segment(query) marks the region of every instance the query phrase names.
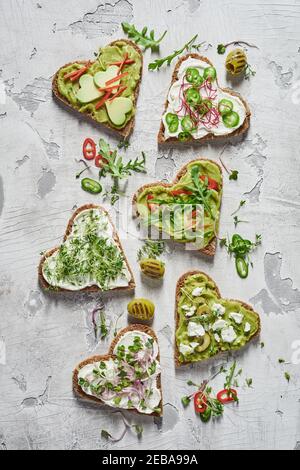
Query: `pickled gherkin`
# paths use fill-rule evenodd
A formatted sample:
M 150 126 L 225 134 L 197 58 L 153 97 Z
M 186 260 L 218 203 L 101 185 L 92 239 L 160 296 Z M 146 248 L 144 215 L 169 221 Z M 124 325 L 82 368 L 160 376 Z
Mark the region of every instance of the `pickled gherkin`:
M 140 298 L 142 299 L 135 299 L 129 303 L 127 309 L 128 309 L 128 313 L 134 318 L 138 320 L 152 320 L 154 316 L 155 308 L 154 304 L 150 301 L 146 299 Z
M 158 279 L 163 277 L 165 273 L 165 268 L 164 263 L 158 260 L 152 259 L 142 259 L 140 263 L 141 270 L 143 274 L 149 277 Z
M 226 68 L 229 73 L 234 76 L 237 76 L 244 72 L 247 66 L 247 57 L 245 53 L 242 49 L 236 49 L 229 53 L 227 57 L 226 62 Z

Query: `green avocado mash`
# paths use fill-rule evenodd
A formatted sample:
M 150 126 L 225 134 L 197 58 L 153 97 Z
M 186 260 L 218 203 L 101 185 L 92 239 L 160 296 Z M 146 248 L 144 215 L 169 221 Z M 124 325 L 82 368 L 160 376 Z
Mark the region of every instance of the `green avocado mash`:
M 178 322 L 178 327 L 176 333 L 176 342 L 179 353 L 179 361 L 183 363 L 188 362 L 198 362 L 212 357 L 221 352 L 240 349 L 255 336 L 260 327 L 260 320 L 258 314 L 246 308 L 238 301 L 227 300 L 219 297 L 217 286 L 203 274 L 199 273 L 187 277 L 181 290 L 177 308 Z M 188 326 L 191 321 L 194 327 L 202 327 L 202 335 L 197 336 L 193 334 L 192 337 L 188 335 Z M 228 337 L 228 330 L 230 331 L 231 337 Z M 205 342 L 205 348 L 201 347 Z M 190 346 L 191 351 L 187 351 Z
M 183 243 L 193 243 L 201 239 L 201 248 L 208 246 L 210 242 L 214 239 L 218 230 L 222 192 L 222 174 L 218 165 L 208 160 L 198 160 L 187 165 L 187 169 L 185 173 L 175 185 L 166 187 L 159 183 L 150 186 L 146 188 L 138 195 L 137 202 L 137 208 L 141 218 L 146 224 L 164 233 L 178 242 Z M 199 206 L 204 208 L 204 217 L 198 217 L 199 225 L 195 224 L 195 211 Z M 184 208 L 185 213 L 183 217 L 177 209 Z M 164 217 L 169 210 L 170 217 Z M 184 218 L 178 221 L 178 217 Z M 190 207 L 190 215 L 188 211 Z M 182 226 L 182 230 L 178 229 Z
M 141 58 L 136 49 L 126 42 L 119 41 L 112 45 L 102 48 L 95 62 L 89 68 L 84 76 L 88 75 L 94 78 L 97 73 L 106 71 L 111 64 L 115 62 L 119 62 L 123 60 L 126 53 L 128 53 L 128 58 L 136 61 L 132 64 L 123 66 L 122 73 L 128 72 L 128 75 L 121 79 L 121 85 L 127 87 L 119 96 L 129 98 L 134 105 L 134 94 L 136 87 L 140 79 L 142 66 Z M 68 79 L 65 80 L 64 76 L 74 71 L 82 69 L 83 65 L 79 63 L 74 63 L 61 69 L 58 74 L 58 89 L 60 94 L 67 99 L 72 106 L 82 113 L 91 115 L 97 121 L 101 123 L 106 123 L 115 128 L 120 129 L 124 128 L 134 115 L 135 111 L 134 106 L 130 110 L 126 115 L 125 121 L 121 125 L 117 125 L 112 122 L 109 116 L 105 104 L 97 110 L 95 106 L 101 100 L 101 93 L 97 93 L 98 88 L 96 86 L 91 90 L 93 84 L 88 83 L 91 102 L 83 103 L 78 99 L 80 87 L 80 82 L 85 84 L 86 80 L 82 82 L 82 78 L 73 82 Z M 86 93 L 83 97 L 86 98 Z

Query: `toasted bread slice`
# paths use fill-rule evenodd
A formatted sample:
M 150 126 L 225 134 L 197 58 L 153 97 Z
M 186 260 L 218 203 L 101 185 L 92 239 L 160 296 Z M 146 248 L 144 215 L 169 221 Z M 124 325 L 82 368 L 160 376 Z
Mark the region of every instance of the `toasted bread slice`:
M 192 138 L 188 139 L 183 142 L 179 141 L 176 137 L 173 137 L 166 139 L 164 134 L 165 130 L 164 123 L 162 119 L 158 136 L 158 144 L 162 145 L 171 144 L 172 146 L 175 144 L 179 145 L 194 144 L 200 144 L 204 143 L 208 141 L 223 140 L 229 137 L 236 137 L 246 132 L 250 126 L 250 122 L 251 112 L 249 106 L 239 93 L 227 88 L 220 88 L 217 80 L 218 89 L 240 99 L 244 105 L 246 110 L 246 117 L 242 126 L 232 132 L 228 131 L 228 134 L 224 135 L 219 135 L 217 136 L 211 133 L 199 139 Z M 191 58 L 197 59 L 207 63 L 208 65 L 213 67 L 213 65 L 209 59 L 198 54 L 194 53 L 190 53 L 180 58 L 175 67 L 172 77 L 170 88 L 178 79 L 178 73 L 181 65 L 186 59 Z M 163 115 L 164 115 L 168 107 L 168 99 L 166 99 Z
M 109 349 L 108 354 L 104 355 L 100 355 L 91 357 L 83 361 L 77 366 L 73 372 L 73 390 L 76 395 L 80 398 L 94 403 L 99 405 L 106 406 L 104 402 L 100 399 L 93 396 L 87 395 L 79 385 L 78 382 L 78 374 L 81 369 L 88 364 L 92 364 L 96 362 L 105 361 L 109 360 L 110 358 L 114 358 L 113 352 L 115 347 L 124 334 L 131 331 L 137 331 L 148 334 L 150 336 L 158 343 L 157 337 L 153 330 L 149 327 L 145 325 L 137 324 L 133 324 L 121 330 L 112 342 Z M 163 413 L 163 400 L 162 396 L 161 375 L 158 375 L 156 379 L 157 387 L 161 393 L 161 401 L 159 405 L 161 412 L 157 413 L 147 414 L 141 413 L 137 410 L 128 410 L 135 413 L 150 416 L 156 416 L 160 417 Z M 158 353 L 157 359 L 160 363 L 160 353 Z M 115 409 L 120 409 L 116 407 Z
M 186 174 L 187 168 L 191 163 L 201 161 L 205 161 L 210 162 L 217 166 L 220 170 L 221 176 L 224 174 L 220 165 L 214 161 L 200 157 L 199 158 L 191 161 L 182 167 L 176 176 L 172 183 L 156 182 L 147 184 L 138 189 L 138 191 L 134 194 L 133 199 L 133 214 L 135 218 L 140 216 L 137 205 L 138 197 L 144 190 L 144 189 L 159 185 L 164 187 L 169 188 L 178 183 L 182 177 Z M 199 252 L 203 254 L 211 257 L 215 256 L 217 244 L 216 236 L 208 245 L 199 251 Z M 223 176 L 220 190 L 222 195 L 223 183 Z
M 176 286 L 175 303 L 175 332 L 174 355 L 175 363 L 176 367 L 180 367 L 188 365 L 198 363 L 194 361 L 185 361 L 183 362 L 179 360 L 180 354 L 178 347 L 177 342 L 176 334 L 179 327 L 179 317 L 178 310 L 179 302 L 181 295 L 181 290 L 184 285 L 186 280 L 190 277 L 194 275 L 204 275 L 214 286 L 214 291 L 217 298 L 221 299 L 222 297 L 219 289 L 217 285 L 213 279 L 205 273 L 197 270 L 187 272 L 180 277 L 178 281 Z M 257 317 L 259 327 L 255 335 L 246 343 L 244 347 L 239 349 L 239 350 L 244 348 L 253 340 L 260 335 L 261 328 L 261 324 L 259 315 L 254 311 L 253 307 L 244 302 L 239 300 L 229 299 L 224 299 L 233 302 L 238 302 L 241 306 L 250 311 L 254 313 Z M 220 353 L 202 361 L 197 361 L 200 362 L 208 361 L 214 359 L 222 354 L 224 354 L 221 351 Z M 235 351 L 238 349 L 234 349 Z
M 119 129 L 109 124 L 105 123 L 101 123 L 96 120 L 90 113 L 83 113 L 79 111 L 59 92 L 58 83 L 58 77 L 60 70 L 72 64 L 73 62 L 66 64 L 57 71 L 53 79 L 52 86 L 53 95 L 57 99 L 59 103 L 65 106 L 77 114 L 86 119 L 92 122 L 101 128 L 110 132 L 117 134 L 122 137 L 127 138 L 132 132 L 134 128 L 135 116 L 135 112 L 133 116 L 124 128 Z M 139 47 L 133 42 L 129 40 L 125 39 L 119 39 L 121 40 L 116 40 L 107 45 L 112 46 L 120 42 L 126 43 L 133 47 L 138 53 L 141 59 L 141 64 L 140 79 L 135 89 L 133 103 L 134 108 L 136 108 L 137 100 L 138 98 L 143 69 L 143 56 L 141 51 Z M 74 63 L 81 63 L 85 64 L 85 61 L 77 61 Z
M 91 204 L 87 204 L 80 207 L 74 212 L 68 223 L 66 231 L 64 237 L 63 242 L 65 242 L 71 233 L 74 222 L 77 216 L 82 212 L 91 209 L 98 209 L 102 211 L 107 216 L 110 223 L 113 229 L 113 238 L 123 255 L 126 266 L 131 276 L 128 286 L 123 287 L 117 287 L 109 291 L 131 291 L 135 289 L 135 282 L 133 274 L 122 247 L 120 240 L 110 216 L 108 212 L 102 207 L 97 205 Z M 43 266 L 47 258 L 54 254 L 55 252 L 59 250 L 59 246 L 46 252 L 43 256 L 40 262 L 38 270 L 39 282 L 43 289 L 55 292 L 70 292 L 74 293 L 79 292 L 101 292 L 101 289 L 97 286 L 91 286 L 75 291 L 62 288 L 54 288 L 48 283 L 43 274 Z

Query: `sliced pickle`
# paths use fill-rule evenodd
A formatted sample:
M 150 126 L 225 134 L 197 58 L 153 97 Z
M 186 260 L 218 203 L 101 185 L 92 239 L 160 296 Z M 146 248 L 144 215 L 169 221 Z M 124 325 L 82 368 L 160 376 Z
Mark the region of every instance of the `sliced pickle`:
M 149 277 L 158 279 L 164 277 L 165 272 L 165 268 L 164 263 L 158 260 L 152 259 L 143 259 L 140 263 L 141 270 L 143 274 Z
M 127 309 L 128 309 L 128 313 L 134 318 L 140 320 L 149 320 L 153 319 L 155 310 L 155 306 L 151 301 L 141 298 L 143 299 L 135 299 L 129 303 Z

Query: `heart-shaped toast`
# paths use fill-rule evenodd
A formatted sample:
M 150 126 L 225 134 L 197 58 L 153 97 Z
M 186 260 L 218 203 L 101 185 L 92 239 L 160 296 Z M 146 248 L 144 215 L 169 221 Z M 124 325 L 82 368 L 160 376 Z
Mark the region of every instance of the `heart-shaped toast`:
M 176 322 L 175 347 L 175 362 L 178 367 L 212 358 L 223 352 L 227 352 L 241 349 L 252 340 L 260 334 L 260 318 L 253 308 L 242 301 L 223 299 L 215 282 L 207 275 L 198 271 L 193 271 L 185 274 L 178 280 L 176 291 L 175 324 Z
M 135 281 L 130 267 L 126 258 L 117 233 L 108 213 L 100 206 L 89 204 L 78 208 L 69 221 L 62 245 L 45 253 L 39 265 L 39 279 L 41 286 L 45 289 L 57 292 L 78 291 L 82 292 L 131 290 L 135 289 Z
M 189 249 L 201 252 L 210 256 L 214 256 L 216 251 L 216 237 L 218 232 L 222 197 L 223 184 L 222 169 L 218 164 L 210 160 L 200 158 L 187 164 L 180 171 L 172 184 L 160 182 L 145 185 L 138 190 L 134 196 L 133 200 L 134 214 L 141 219 L 143 225 L 156 231 L 165 239 L 170 238 L 180 243 L 186 243 Z
M 67 64 L 58 70 L 54 77 L 52 89 L 55 97 L 66 106 L 107 129 L 113 130 L 123 137 L 128 137 L 133 129 L 136 104 L 142 75 L 143 63 L 142 52 L 136 44 L 129 40 L 123 39 L 113 42 L 100 49 L 97 59 L 92 61 L 78 61 Z M 125 110 L 124 103 L 117 98 L 126 98 L 127 105 Z M 112 106 L 114 112 L 108 112 L 107 104 Z M 118 113 L 118 105 L 120 105 L 120 113 Z
M 104 404 L 116 409 L 128 410 L 151 416 L 162 416 L 162 403 L 161 377 L 159 348 L 157 338 L 153 330 L 147 326 L 141 325 L 132 325 L 120 331 L 111 344 L 108 354 L 89 358 L 78 365 L 73 374 L 73 390 L 81 398 L 100 404 Z
M 197 54 L 191 53 L 181 58 L 176 65 L 172 78 L 171 85 L 166 102 L 158 137 L 159 144 L 190 143 L 202 143 L 209 140 L 222 139 L 239 135 L 247 131 L 249 127 L 251 114 L 248 104 L 238 93 L 226 88 L 220 88 L 215 67 L 207 58 Z

